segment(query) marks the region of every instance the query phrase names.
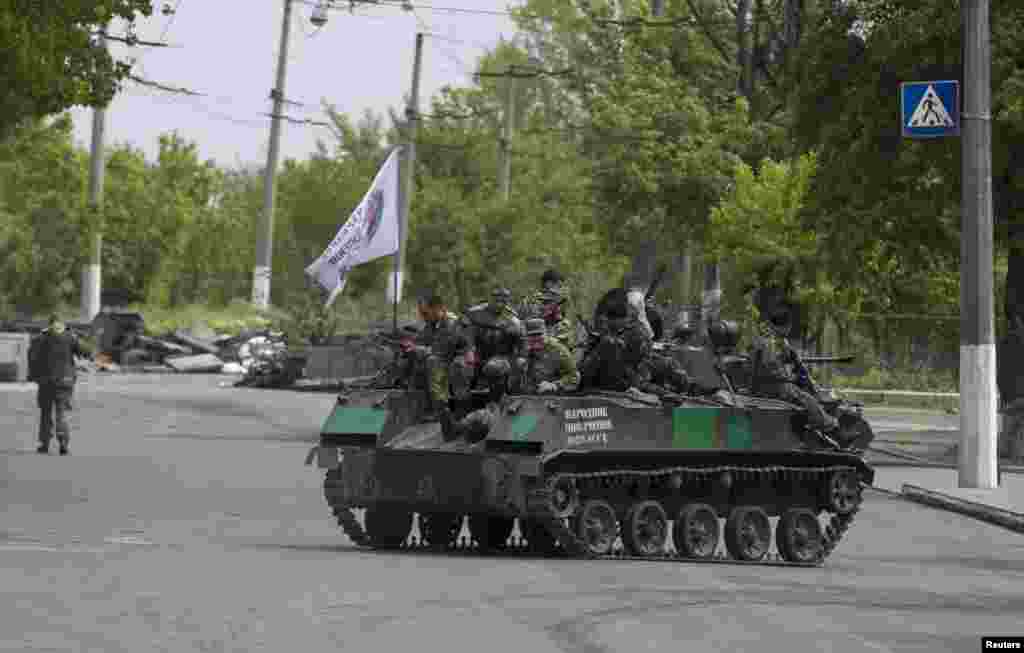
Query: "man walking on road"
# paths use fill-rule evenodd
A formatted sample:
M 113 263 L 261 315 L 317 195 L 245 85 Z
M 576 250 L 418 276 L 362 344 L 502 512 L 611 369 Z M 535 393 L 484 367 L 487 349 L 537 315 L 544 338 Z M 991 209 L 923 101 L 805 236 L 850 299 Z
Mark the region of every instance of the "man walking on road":
M 73 335 L 67 332 L 64 325 L 56 316 L 51 316 L 46 330 L 32 342 L 29 354 L 29 380 L 38 383 L 37 402 L 41 411 L 38 436 L 39 440 L 38 453 L 45 454 L 49 452 L 49 444 L 56 429 L 60 455 L 69 455 L 70 427 L 68 421 L 68 413 L 72 408 L 71 401 L 76 377 L 75 356 L 84 357 L 89 356 Z

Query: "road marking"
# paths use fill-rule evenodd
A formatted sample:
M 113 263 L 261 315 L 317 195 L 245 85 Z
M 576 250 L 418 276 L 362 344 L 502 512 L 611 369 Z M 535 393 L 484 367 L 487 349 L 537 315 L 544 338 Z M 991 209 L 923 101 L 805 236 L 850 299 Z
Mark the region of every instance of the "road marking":
M 108 549 L 93 547 L 79 547 L 53 546 L 38 544 L 0 544 L 0 552 L 28 551 L 37 552 L 60 553 L 102 553 L 110 551 Z

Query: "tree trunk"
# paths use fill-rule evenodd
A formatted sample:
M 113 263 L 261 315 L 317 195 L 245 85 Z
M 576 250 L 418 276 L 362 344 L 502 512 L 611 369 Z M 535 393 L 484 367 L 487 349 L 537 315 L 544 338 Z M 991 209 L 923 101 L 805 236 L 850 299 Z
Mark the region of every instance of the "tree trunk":
M 802 32 L 802 21 L 804 9 L 804 0 L 785 0 L 784 13 L 783 37 L 787 54 L 798 46 Z
M 737 66 L 739 70 L 738 87 L 738 93 L 750 100 L 753 88 L 751 71 L 753 58 L 752 51 L 748 38 L 750 13 L 752 0 L 738 0 L 737 4 L 736 21 L 737 55 Z

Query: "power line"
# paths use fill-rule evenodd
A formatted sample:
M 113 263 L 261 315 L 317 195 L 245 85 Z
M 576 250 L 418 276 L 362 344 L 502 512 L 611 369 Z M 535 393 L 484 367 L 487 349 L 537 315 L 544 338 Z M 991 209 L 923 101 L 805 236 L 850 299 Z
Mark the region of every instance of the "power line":
M 490 72 L 480 72 L 474 73 L 474 77 L 509 78 L 525 79 L 541 77 L 555 77 L 571 75 L 577 71 L 572 68 L 556 71 L 539 70 L 519 72 L 514 65 L 511 70 L 502 73 Z
M 330 128 L 333 126 L 329 123 L 324 121 L 318 121 L 307 118 L 301 119 L 283 114 L 263 113 L 263 115 L 270 117 L 278 117 L 290 123 L 295 124 L 317 126 Z
M 131 47 L 139 46 L 150 47 L 166 47 L 179 48 L 182 46 L 174 46 L 164 42 L 158 42 L 142 40 L 130 33 L 125 36 L 120 36 L 107 34 L 105 37 L 107 40 L 119 42 L 127 45 Z M 99 36 L 102 32 L 93 32 L 93 36 Z
M 365 5 L 388 6 L 409 11 L 420 9 L 431 11 L 477 15 L 506 16 L 510 17 L 514 15 L 510 11 L 474 9 L 463 7 L 454 7 L 412 3 L 406 0 L 349 0 L 350 9 L 358 5 Z M 343 8 L 332 4 L 328 7 L 335 10 L 342 10 Z M 302 0 L 309 5 L 311 0 Z
M 177 87 L 147 79 L 134 75 L 128 77 L 134 82 L 143 86 L 191 100 L 199 98 L 210 97 L 206 94 L 183 87 Z M 193 103 L 193 106 L 210 116 L 220 120 L 224 120 L 240 126 L 257 127 L 264 128 L 266 122 L 242 119 L 218 111 L 212 110 L 204 105 Z M 281 114 L 280 117 L 290 123 L 313 126 L 331 127 L 330 123 L 314 120 L 307 118 L 303 119 Z M 276 114 L 271 113 L 262 113 L 261 115 L 272 117 Z
M 168 92 L 194 96 L 204 96 L 205 94 L 181 87 L 172 87 L 153 81 L 145 79 L 131 73 L 128 78 L 141 85 Z

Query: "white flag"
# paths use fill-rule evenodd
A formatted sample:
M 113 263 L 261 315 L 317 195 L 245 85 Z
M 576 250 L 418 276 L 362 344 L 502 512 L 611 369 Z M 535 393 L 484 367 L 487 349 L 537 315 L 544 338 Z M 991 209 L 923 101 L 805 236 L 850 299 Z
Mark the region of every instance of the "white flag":
M 315 280 L 319 285 L 330 293 L 326 305 L 330 306 L 346 284 L 346 275 L 353 267 L 372 260 L 397 253 L 399 246 L 399 147 L 391 152 L 377 174 L 370 188 L 321 256 L 305 270 L 306 274 Z

